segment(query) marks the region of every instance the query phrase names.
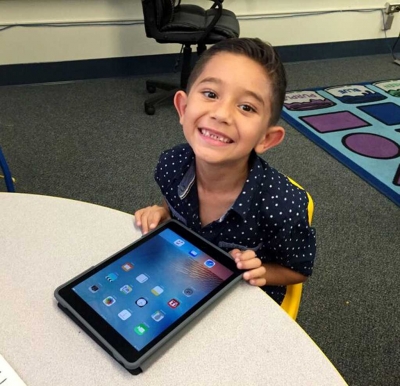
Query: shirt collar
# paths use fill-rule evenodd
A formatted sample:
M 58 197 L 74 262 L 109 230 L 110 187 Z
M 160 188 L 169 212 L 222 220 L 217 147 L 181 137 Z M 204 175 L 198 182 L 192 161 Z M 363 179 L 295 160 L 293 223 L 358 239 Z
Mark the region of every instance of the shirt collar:
M 264 168 L 261 161 L 254 151 L 250 154 L 249 163 L 249 172 L 246 181 L 240 194 L 230 209 L 234 210 L 237 213 L 244 219 L 250 211 L 252 202 L 253 196 L 259 189 L 258 187 L 262 180 L 263 176 L 263 170 Z M 178 186 L 178 194 L 181 200 L 185 198 L 194 184 L 196 176 L 195 171 L 195 161 L 193 156 L 189 167 Z
M 196 175 L 195 174 L 195 163 L 193 158 L 189 167 L 178 186 L 178 194 L 181 200 L 182 200 L 186 197 L 193 185 L 195 180 Z

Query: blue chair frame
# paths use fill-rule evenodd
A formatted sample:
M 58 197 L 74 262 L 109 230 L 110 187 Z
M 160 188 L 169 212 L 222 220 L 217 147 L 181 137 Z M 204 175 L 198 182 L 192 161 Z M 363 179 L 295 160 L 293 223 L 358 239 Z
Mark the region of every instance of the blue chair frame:
M 2 151 L 0 147 L 0 166 L 2 170 L 4 177 L 5 183 L 8 191 L 11 192 L 15 192 L 15 188 L 13 183 L 13 179 L 7 163 Z

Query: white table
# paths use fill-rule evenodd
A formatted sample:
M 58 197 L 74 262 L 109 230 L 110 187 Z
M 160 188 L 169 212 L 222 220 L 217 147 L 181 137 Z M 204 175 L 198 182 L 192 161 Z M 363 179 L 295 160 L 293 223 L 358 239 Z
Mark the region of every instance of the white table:
M 87 203 L 53 197 L 0 192 L 0 352 L 28 386 L 120 385 L 208 385 L 345 385 L 344 381 L 330 362 L 304 331 L 278 306 L 260 290 L 243 282 L 209 310 L 163 350 L 163 354 L 145 364 L 143 373 L 133 377 L 107 354 L 58 309 L 52 293 L 56 287 L 140 237 L 140 231 L 135 228 L 132 215 Z

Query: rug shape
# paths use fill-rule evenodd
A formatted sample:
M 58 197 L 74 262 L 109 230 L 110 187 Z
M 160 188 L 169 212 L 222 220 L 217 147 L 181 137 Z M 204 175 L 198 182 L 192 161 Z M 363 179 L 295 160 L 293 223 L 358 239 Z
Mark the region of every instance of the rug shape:
M 388 80 L 367 83 L 291 91 L 286 94 L 282 116 L 284 120 L 364 179 L 394 202 L 400 206 L 400 80 Z

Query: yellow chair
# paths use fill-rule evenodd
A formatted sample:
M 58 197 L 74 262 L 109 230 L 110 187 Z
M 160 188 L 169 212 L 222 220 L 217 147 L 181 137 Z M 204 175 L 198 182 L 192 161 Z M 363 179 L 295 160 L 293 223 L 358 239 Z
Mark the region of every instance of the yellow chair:
M 298 284 L 288 285 L 287 287 L 286 294 L 281 306 L 292 319 L 296 320 L 298 313 L 302 294 L 302 290 L 303 284 L 299 282 Z
M 285 297 L 281 305 L 281 306 L 288 314 L 292 319 L 296 320 L 298 313 L 299 308 L 302 294 L 302 287 L 303 287 L 302 283 L 297 283 L 299 284 L 288 285 Z M 314 203 L 312 198 L 307 191 L 308 201 L 309 199 L 308 206 L 308 219 L 310 226 L 311 226 L 314 209 Z M 302 189 L 304 189 L 300 185 L 288 177 L 291 183 Z

